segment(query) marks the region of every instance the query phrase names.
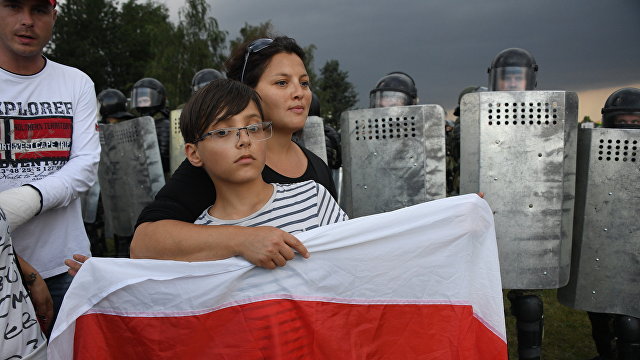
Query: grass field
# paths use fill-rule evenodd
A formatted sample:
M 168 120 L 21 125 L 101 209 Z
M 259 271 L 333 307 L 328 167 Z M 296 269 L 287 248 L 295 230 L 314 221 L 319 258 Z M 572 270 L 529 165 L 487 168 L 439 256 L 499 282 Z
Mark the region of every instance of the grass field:
M 591 335 L 591 327 L 586 312 L 572 309 L 560 304 L 556 297 L 556 290 L 540 290 L 540 294 L 544 304 L 544 331 L 542 347 L 542 360 L 585 360 L 590 359 L 597 355 Z M 517 352 L 517 337 L 515 327 L 515 317 L 510 314 L 510 304 L 506 296 L 507 291 L 503 291 L 503 297 L 507 330 L 507 338 L 509 349 L 509 358 L 513 360 L 518 359 Z

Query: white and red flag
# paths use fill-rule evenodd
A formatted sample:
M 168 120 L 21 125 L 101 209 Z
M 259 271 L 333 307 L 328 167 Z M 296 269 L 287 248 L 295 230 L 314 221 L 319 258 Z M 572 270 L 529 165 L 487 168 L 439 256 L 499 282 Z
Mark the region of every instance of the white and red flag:
M 309 259 L 298 257 L 275 271 L 258 268 L 239 258 L 218 261 L 189 263 L 172 261 L 93 258 L 86 262 L 74 280 L 65 298 L 49 344 L 49 359 L 326 359 L 507 359 L 507 348 L 499 266 L 492 213 L 487 203 L 475 194 L 430 202 L 383 214 L 359 218 L 297 234 L 312 254 Z

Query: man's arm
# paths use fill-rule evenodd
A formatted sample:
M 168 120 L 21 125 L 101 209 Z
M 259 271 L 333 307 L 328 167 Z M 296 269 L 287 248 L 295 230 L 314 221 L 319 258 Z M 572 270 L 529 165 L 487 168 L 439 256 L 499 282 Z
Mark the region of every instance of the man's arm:
M 86 191 L 94 184 L 97 177 L 97 170 L 100 157 L 100 146 L 98 133 L 96 127 L 97 103 L 92 81 L 84 75 L 79 77 L 74 77 L 74 81 L 70 81 L 70 91 L 77 92 L 77 102 L 73 104 L 74 108 L 74 113 L 71 151 L 69 160 L 60 170 L 40 180 L 29 183 L 38 190 L 42 196 L 42 211 L 60 207 L 66 206 L 78 197 L 80 193 Z
M 148 222 L 140 224 L 135 231 L 130 250 L 131 258 L 142 258 L 167 259 L 185 261 L 203 261 L 224 259 L 234 256 L 241 256 L 255 265 L 270 269 L 280 266 L 284 266 L 287 260 L 293 259 L 295 250 L 306 258 L 310 256 L 305 246 L 294 236 L 274 227 L 249 227 L 218 225 L 198 225 L 175 220 L 162 220 L 154 222 Z

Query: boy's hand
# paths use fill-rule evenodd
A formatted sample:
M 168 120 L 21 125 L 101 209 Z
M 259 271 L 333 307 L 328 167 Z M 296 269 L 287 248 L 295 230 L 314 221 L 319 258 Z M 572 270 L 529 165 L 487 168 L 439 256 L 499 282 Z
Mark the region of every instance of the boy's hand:
M 80 269 L 83 264 L 89 257 L 79 254 L 74 254 L 72 259 L 67 259 L 63 262 L 69 267 L 68 272 L 71 276 L 75 276 Z
M 304 245 L 296 238 L 292 235 L 282 230 L 272 227 L 261 227 L 245 228 L 247 236 L 239 240 L 238 247 L 238 254 L 250 262 L 257 266 L 269 269 L 274 269 L 279 266 L 284 266 L 287 261 L 295 257 L 294 250 L 306 258 L 310 256 L 308 251 Z

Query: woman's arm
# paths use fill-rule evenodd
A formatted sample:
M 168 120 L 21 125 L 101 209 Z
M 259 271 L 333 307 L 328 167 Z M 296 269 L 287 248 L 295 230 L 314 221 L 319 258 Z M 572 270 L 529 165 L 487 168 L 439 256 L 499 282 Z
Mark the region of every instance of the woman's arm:
M 234 256 L 241 256 L 255 265 L 270 269 L 280 266 L 284 266 L 287 260 L 293 259 L 295 250 L 306 258 L 310 256 L 305 246 L 294 236 L 274 227 L 248 227 L 217 225 L 198 225 L 175 220 L 163 220 L 152 222 L 141 223 L 135 231 L 130 250 L 131 258 L 167 259 L 185 261 L 203 261 L 224 259 Z
M 27 287 L 30 292 L 37 319 L 43 331 L 47 333 L 53 319 L 53 304 L 51 296 L 47 286 L 44 280 L 34 268 L 26 261 L 18 255 L 17 256 L 22 272 L 22 276 Z

